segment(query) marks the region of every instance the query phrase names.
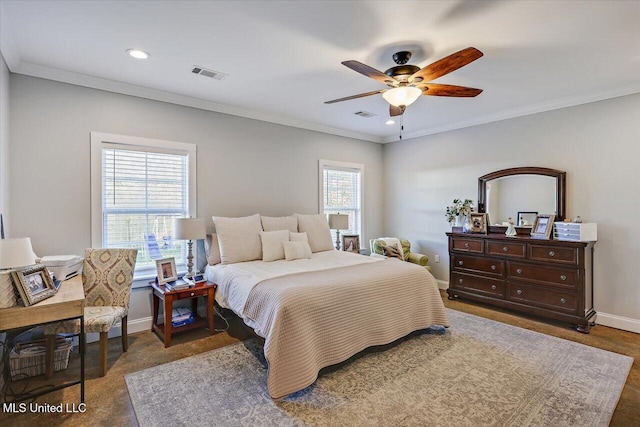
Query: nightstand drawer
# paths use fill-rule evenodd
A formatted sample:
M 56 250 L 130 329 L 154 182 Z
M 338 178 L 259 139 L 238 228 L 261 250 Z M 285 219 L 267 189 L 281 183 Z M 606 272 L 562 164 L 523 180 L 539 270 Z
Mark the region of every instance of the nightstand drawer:
M 576 288 L 579 278 L 579 272 L 577 269 L 565 268 L 558 268 L 546 267 L 529 264 L 513 262 L 509 262 L 508 269 L 509 278 L 512 280 L 522 280 L 526 281 L 570 288 Z
M 488 254 L 491 255 L 519 258 L 526 258 L 526 243 L 515 242 L 493 241 L 488 241 Z
M 545 308 L 556 310 L 560 310 L 572 313 L 577 313 L 578 309 L 578 301 L 577 294 L 560 290 L 552 289 L 541 286 L 535 286 L 518 283 L 508 283 L 507 287 L 508 289 L 507 299 L 513 301 L 525 303 Z
M 542 245 L 530 244 L 530 259 L 532 260 L 557 263 L 566 264 L 577 264 L 578 260 L 578 248 L 566 248 Z
M 492 279 L 458 273 L 451 273 L 450 286 L 455 289 L 472 291 L 473 293 L 484 294 L 495 296 L 504 297 L 505 287 L 505 282 L 501 280 Z
M 504 261 L 487 258 L 468 256 L 456 255 L 452 257 L 452 267 L 453 269 L 470 273 L 479 273 L 499 277 L 504 277 Z
M 453 238 L 452 249 L 456 251 L 463 252 L 471 252 L 483 254 L 484 250 L 484 241 L 482 240 L 473 239 L 457 238 Z
M 192 298 L 208 295 L 209 289 L 210 288 L 192 289 L 187 289 L 179 291 L 177 291 L 177 299 Z

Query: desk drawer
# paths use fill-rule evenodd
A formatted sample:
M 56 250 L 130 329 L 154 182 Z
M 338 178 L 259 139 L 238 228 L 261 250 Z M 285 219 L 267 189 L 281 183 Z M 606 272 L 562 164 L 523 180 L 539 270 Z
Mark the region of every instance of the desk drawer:
M 576 294 L 572 292 L 553 289 L 542 286 L 527 285 L 520 283 L 507 283 L 507 299 L 513 301 L 529 304 L 557 311 L 560 311 L 577 314 L 578 310 L 578 299 Z
M 482 240 L 475 239 L 457 238 L 453 238 L 452 249 L 459 252 L 471 252 L 483 254 L 484 250 L 484 241 Z
M 504 261 L 487 258 L 459 255 L 454 255 L 452 258 L 452 268 L 459 271 L 464 271 L 470 273 L 476 273 L 485 274 L 498 277 L 504 277 Z
M 510 262 L 508 266 L 508 273 L 511 280 L 520 280 L 557 286 L 575 289 L 580 278 L 578 269 L 566 268 L 560 268 L 546 267 L 524 263 Z
M 566 248 L 560 247 L 530 244 L 530 259 L 532 260 L 557 263 L 562 264 L 578 264 L 578 248 Z
M 526 244 L 521 242 L 490 241 L 488 243 L 488 254 L 492 255 L 508 257 L 517 258 L 526 258 Z
M 505 288 L 505 283 L 503 280 L 499 280 L 458 273 L 451 273 L 450 286 L 455 289 L 464 290 L 479 294 L 484 294 L 504 298 Z

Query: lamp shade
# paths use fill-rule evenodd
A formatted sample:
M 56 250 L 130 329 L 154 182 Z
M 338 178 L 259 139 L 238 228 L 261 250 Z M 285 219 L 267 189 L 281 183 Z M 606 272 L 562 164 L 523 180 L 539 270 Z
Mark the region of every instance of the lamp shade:
M 422 91 L 416 87 L 404 86 L 391 89 L 386 91 L 382 94 L 384 99 L 390 104 L 397 107 L 403 106 L 407 106 L 415 102 L 422 93 Z
M 345 214 L 329 214 L 329 225 L 331 229 L 338 230 L 345 230 L 349 229 L 349 216 Z
M 33 251 L 30 238 L 11 238 L 0 240 L 0 269 L 19 268 L 35 264 L 36 255 Z
M 175 227 L 174 238 L 180 240 L 193 240 L 204 239 L 206 236 L 206 230 L 204 218 L 177 218 L 175 221 Z

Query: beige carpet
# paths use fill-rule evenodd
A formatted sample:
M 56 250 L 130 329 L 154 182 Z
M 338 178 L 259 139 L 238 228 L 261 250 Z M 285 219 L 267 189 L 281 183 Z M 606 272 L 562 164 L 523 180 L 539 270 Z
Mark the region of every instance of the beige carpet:
M 633 360 L 628 357 L 455 311 L 447 310 L 452 326 L 444 335 L 432 332 L 415 334 L 377 351 L 367 351 L 338 366 L 325 369 L 313 385 L 278 402 L 270 400 L 266 388 L 266 367 L 260 342 L 254 339 L 128 375 L 125 379 L 140 426 L 204 426 L 208 425 L 245 426 L 263 425 L 286 426 L 372 425 L 381 426 L 605 426 L 609 423 Z

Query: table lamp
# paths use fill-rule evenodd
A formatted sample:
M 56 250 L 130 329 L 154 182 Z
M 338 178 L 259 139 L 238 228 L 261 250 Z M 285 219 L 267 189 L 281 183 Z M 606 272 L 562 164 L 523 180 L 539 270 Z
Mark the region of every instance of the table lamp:
M 33 251 L 30 238 L 10 238 L 10 239 L 0 239 L 0 308 L 5 308 L 17 305 L 11 279 L 10 274 L 13 269 L 29 266 L 35 264 L 36 255 Z
M 346 214 L 341 214 L 329 214 L 329 225 L 331 229 L 336 230 L 336 250 L 340 250 L 340 230 L 349 230 L 349 216 Z
M 175 234 L 174 238 L 178 240 L 188 240 L 188 254 L 187 258 L 188 262 L 187 264 L 188 270 L 185 277 L 192 279 L 194 275 L 193 270 L 193 254 L 192 250 L 193 240 L 203 239 L 206 238 L 206 230 L 204 218 L 177 218 L 175 221 Z

